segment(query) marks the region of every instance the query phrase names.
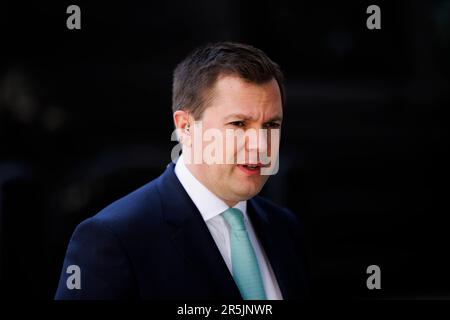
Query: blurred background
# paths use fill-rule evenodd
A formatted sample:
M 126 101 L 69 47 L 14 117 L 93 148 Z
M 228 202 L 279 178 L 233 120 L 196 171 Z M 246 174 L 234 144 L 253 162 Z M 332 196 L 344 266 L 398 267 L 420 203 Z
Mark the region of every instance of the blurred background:
M 0 3 L 0 293 L 9 298 L 53 299 L 67 244 L 76 225 L 110 203 L 158 176 L 170 161 L 172 124 L 171 115 L 171 77 L 175 65 L 197 46 L 208 42 L 226 40 L 245 42 L 260 48 L 281 65 L 286 77 L 287 96 L 279 173 L 264 187 L 263 194 L 295 211 L 304 220 L 314 295 L 321 297 L 428 299 L 450 298 L 448 201 L 449 181 L 448 131 L 450 91 L 450 0 L 353 2 L 273 1 L 204 0 L 190 1 L 167 1 L 89 3 L 85 1 L 55 3 L 8 1 Z M 81 7 L 81 30 L 68 30 L 66 9 L 71 3 Z M 368 30 L 366 7 L 376 3 L 381 9 L 381 30 Z M 368 290 L 366 268 L 373 263 L 381 268 L 381 290 Z

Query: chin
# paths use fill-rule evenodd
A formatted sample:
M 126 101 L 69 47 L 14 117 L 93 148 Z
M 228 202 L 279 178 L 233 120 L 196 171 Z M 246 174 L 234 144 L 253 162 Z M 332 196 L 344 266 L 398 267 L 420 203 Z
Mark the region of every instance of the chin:
M 250 186 L 246 187 L 245 189 L 240 186 L 239 185 L 238 191 L 237 189 L 235 193 L 241 200 L 239 201 L 247 200 L 255 196 L 261 191 L 262 187 Z

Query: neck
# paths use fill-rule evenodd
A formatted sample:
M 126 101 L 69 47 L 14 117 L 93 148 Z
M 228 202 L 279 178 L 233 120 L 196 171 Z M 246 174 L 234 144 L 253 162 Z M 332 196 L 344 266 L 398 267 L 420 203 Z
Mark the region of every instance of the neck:
M 225 200 L 222 199 L 230 208 L 235 206 L 238 202 L 232 202 Z

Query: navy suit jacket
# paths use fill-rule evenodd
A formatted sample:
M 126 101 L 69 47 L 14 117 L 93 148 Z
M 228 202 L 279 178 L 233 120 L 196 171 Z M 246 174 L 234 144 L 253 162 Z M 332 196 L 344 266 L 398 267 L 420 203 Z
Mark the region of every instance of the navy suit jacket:
M 172 162 L 161 176 L 135 191 L 110 205 L 94 216 L 82 222 L 76 229 L 69 243 L 55 299 L 153 299 L 176 300 L 205 299 L 242 299 L 239 291 L 201 215 L 174 173 L 174 166 Z M 301 225 L 294 214 L 257 195 L 248 202 L 248 214 L 256 233 L 272 267 L 284 299 L 299 299 L 305 297 L 308 290 Z M 69 265 L 77 265 L 80 269 L 81 289 L 69 289 L 66 283 L 71 274 L 66 272 Z

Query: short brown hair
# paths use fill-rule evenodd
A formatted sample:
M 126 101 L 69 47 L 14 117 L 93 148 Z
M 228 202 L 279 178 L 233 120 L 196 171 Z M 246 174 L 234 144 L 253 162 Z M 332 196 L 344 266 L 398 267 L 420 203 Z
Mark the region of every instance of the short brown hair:
M 175 69 L 173 77 L 172 108 L 173 112 L 180 110 L 186 110 L 190 111 L 196 120 L 200 118 L 207 105 L 207 98 L 206 91 L 213 87 L 218 77 L 222 75 L 236 75 L 245 80 L 252 83 L 261 84 L 265 83 L 274 79 L 277 81 L 280 91 L 283 106 L 285 99 L 285 91 L 283 83 L 283 75 L 278 65 L 274 62 L 261 50 L 246 44 L 227 42 L 220 42 L 206 45 L 196 49 L 183 60 Z

